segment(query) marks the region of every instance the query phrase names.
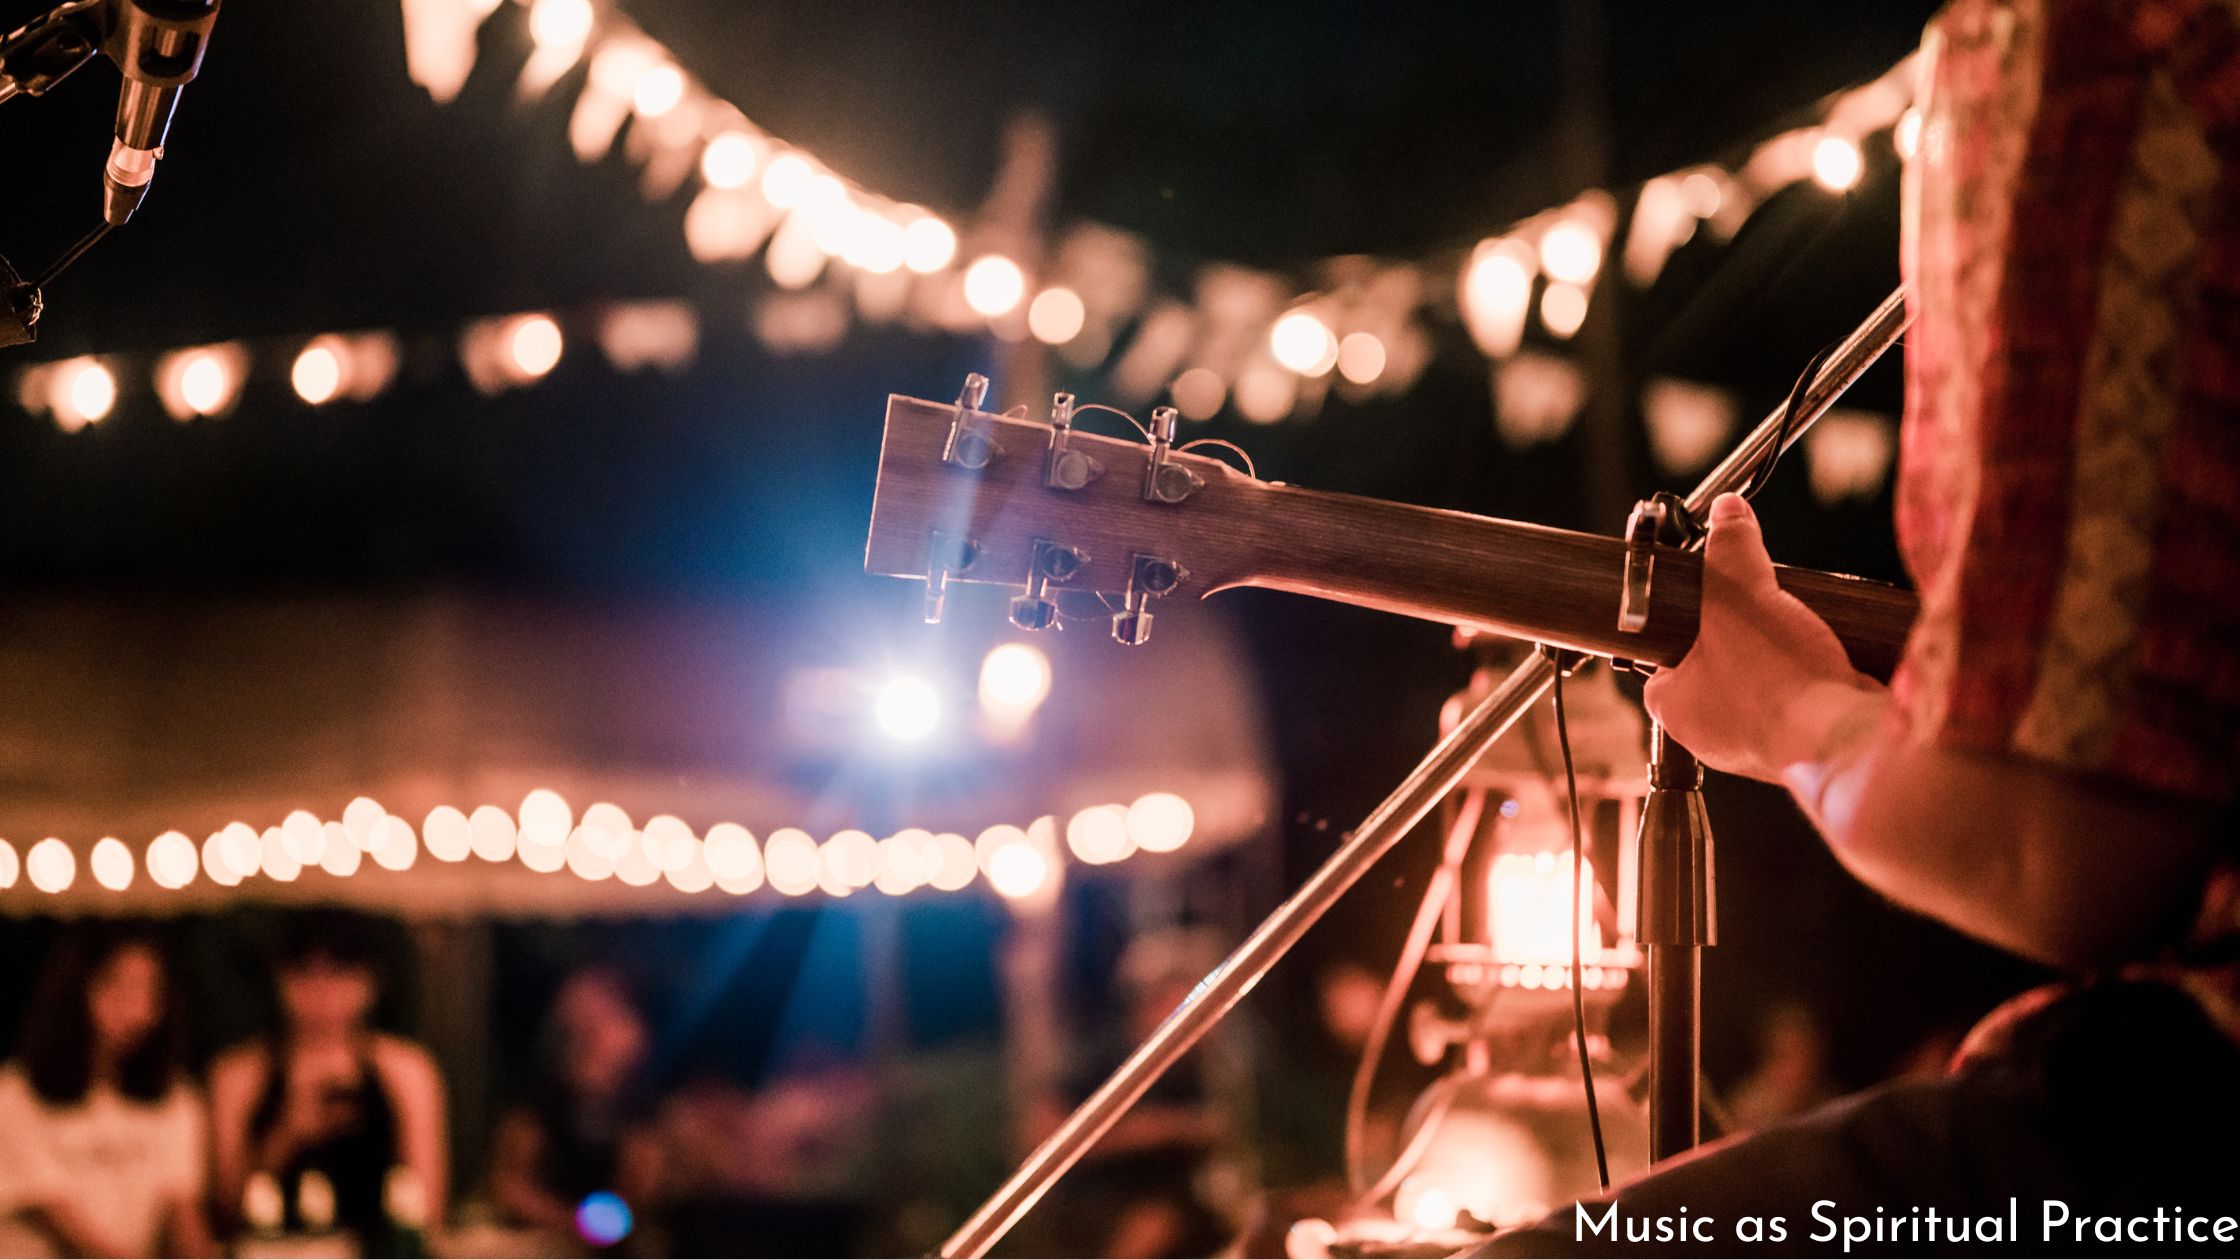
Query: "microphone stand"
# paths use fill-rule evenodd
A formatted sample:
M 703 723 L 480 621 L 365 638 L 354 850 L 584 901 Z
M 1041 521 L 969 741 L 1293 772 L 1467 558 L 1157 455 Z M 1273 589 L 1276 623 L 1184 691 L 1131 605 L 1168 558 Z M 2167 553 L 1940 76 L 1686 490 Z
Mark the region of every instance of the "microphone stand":
M 941 1258 L 983 1257 L 1165 1072 L 1233 1008 L 1338 900 L 1457 784 L 1485 751 L 1549 691 L 1558 666 L 1549 653 L 1535 653 L 1481 700 L 1309 878 L 1205 977 L 1155 1031 L 1100 1085 L 938 1249 Z M 1792 444 L 1902 335 L 1909 322 L 1902 289 L 1894 292 L 1828 355 L 1783 426 L 1786 406 L 1765 418 L 1685 499 L 1686 508 L 1700 516 L 1718 494 L 1741 489 L 1777 444 Z M 1662 1031 L 1683 1054 L 1690 1113 L 1684 1132 L 1690 1145 L 1694 1136 L 1695 946 L 1666 956 L 1666 978 L 1686 1001 L 1673 1001 Z M 1667 739 L 1660 742 L 1667 770 L 1675 773 L 1694 760 Z M 1670 1062 L 1656 1084 L 1675 1089 Z

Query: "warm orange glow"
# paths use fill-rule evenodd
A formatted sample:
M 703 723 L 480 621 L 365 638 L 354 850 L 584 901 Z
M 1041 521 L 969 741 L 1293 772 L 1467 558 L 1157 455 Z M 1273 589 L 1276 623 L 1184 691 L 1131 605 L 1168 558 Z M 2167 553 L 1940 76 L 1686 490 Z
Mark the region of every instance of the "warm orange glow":
M 1185 799 L 1172 793 L 1150 793 L 1137 799 L 1127 810 L 1126 825 L 1137 846 L 1148 852 L 1163 853 L 1181 848 L 1193 834 L 1195 822 L 1194 811 Z
M 74 432 L 106 417 L 115 405 L 118 384 L 110 370 L 98 361 L 88 356 L 53 364 L 50 369 L 48 405 L 61 429 Z
M 1082 810 L 1069 819 L 1066 829 L 1066 840 L 1071 851 L 1084 862 L 1095 865 L 1107 864 L 1124 859 L 1135 850 L 1136 843 L 1128 828 L 1128 811 L 1119 805 L 1101 805 Z
M 962 836 L 954 833 L 943 833 L 936 836 L 932 848 L 933 869 L 926 882 L 939 891 L 957 891 L 969 885 L 979 870 L 973 843 Z
M 535 0 L 531 7 L 529 18 L 531 38 L 537 49 L 566 54 L 572 56 L 580 52 L 591 32 L 594 22 L 594 13 L 589 0 Z
M 1307 311 L 1292 311 L 1277 319 L 1269 333 L 1269 348 L 1277 362 L 1287 369 L 1300 375 L 1319 376 L 1327 373 L 1337 362 L 1338 352 L 1336 337 L 1323 321 Z
M 1557 338 L 1566 339 L 1576 334 L 1583 325 L 1588 307 L 1588 298 L 1585 290 L 1577 285 L 1559 282 L 1550 284 L 1543 292 L 1540 307 L 1541 321 L 1548 331 Z
M 1336 366 L 1341 376 L 1355 385 L 1370 385 L 1382 375 L 1387 362 L 1387 352 L 1381 340 L 1367 331 L 1357 331 L 1346 336 L 1339 342 Z
M 817 887 L 820 870 L 819 854 L 815 841 L 804 832 L 794 828 L 783 828 L 771 834 L 764 847 L 764 870 L 769 886 L 787 896 L 801 896 Z
M 979 257 L 966 269 L 963 280 L 963 291 L 968 307 L 984 318 L 1000 317 L 1015 309 L 1024 298 L 1026 279 L 1018 264 L 999 254 Z
M 1582 286 L 1591 281 L 1599 271 L 1602 259 L 1602 243 L 1596 232 L 1586 224 L 1575 219 L 1566 219 L 1551 226 L 1543 235 L 1539 244 L 1539 259 L 1542 270 L 1553 280 Z
M 779 209 L 789 209 L 796 205 L 809 190 L 817 174 L 809 161 L 797 153 L 788 151 L 777 154 L 762 171 L 761 190 L 766 200 Z
M 632 107 L 640 116 L 650 119 L 660 118 L 675 109 L 683 100 L 686 85 L 683 75 L 675 66 L 664 63 L 651 66 L 640 74 L 632 88 Z
M 514 321 L 507 333 L 505 343 L 513 366 L 525 379 L 534 379 L 549 373 L 557 364 L 563 353 L 563 336 L 558 326 L 550 317 L 543 315 L 527 315 Z
M 758 166 L 760 146 L 754 138 L 746 133 L 734 130 L 723 132 L 710 140 L 702 153 L 700 168 L 703 179 L 712 187 L 728 190 L 743 188 L 752 178 Z
M 187 836 L 175 830 L 163 833 L 149 843 L 145 860 L 150 879 L 160 887 L 172 890 L 183 888 L 192 882 L 199 868 L 195 845 Z
M 1815 142 L 1811 155 L 1813 179 L 1823 188 L 1832 192 L 1844 192 L 1856 187 L 1863 173 L 1863 157 L 1856 142 L 1842 136 L 1825 135 Z
M 948 266 L 955 256 L 959 244 L 954 230 L 939 217 L 924 215 L 909 222 L 903 229 L 903 253 L 905 264 L 913 273 L 930 274 Z
M 133 855 L 121 840 L 114 837 L 106 837 L 96 843 L 89 855 L 89 867 L 96 882 L 109 891 L 123 891 L 131 884 L 136 866 Z
M 1039 341 L 1052 345 L 1064 344 L 1079 335 L 1085 325 L 1086 307 L 1080 295 L 1070 288 L 1060 286 L 1046 289 L 1035 297 L 1028 310 L 1028 325 L 1030 333 Z
M 1470 262 L 1464 271 L 1459 297 L 1466 324 L 1479 349 L 1490 357 L 1501 358 L 1513 353 L 1519 346 L 1530 305 L 1533 282 L 1532 254 L 1522 243 L 1501 238 L 1488 238 L 1475 248 Z
M 1181 372 L 1169 387 L 1170 398 L 1183 417 L 1195 421 L 1211 420 L 1219 413 L 1226 399 L 1227 389 L 1220 375 L 1207 367 L 1194 367 Z
M 463 861 L 473 850 L 473 832 L 468 817 L 451 805 L 439 805 L 429 812 L 422 823 L 422 839 L 430 855 L 440 861 L 449 862 Z
M 77 862 L 73 852 L 60 838 L 48 837 L 32 847 L 25 860 L 26 873 L 32 885 L 41 892 L 58 893 L 68 889 L 75 880 Z
M 1504 853 L 1496 856 L 1490 876 L 1490 935 L 1496 960 L 1504 964 L 1520 964 L 1523 987 L 1568 988 L 1572 905 L 1572 868 L 1568 854 L 1543 852 L 1536 854 Z M 1600 964 L 1604 950 L 1601 931 L 1594 918 L 1594 867 L 1587 861 L 1578 897 L 1580 961 L 1584 964 Z

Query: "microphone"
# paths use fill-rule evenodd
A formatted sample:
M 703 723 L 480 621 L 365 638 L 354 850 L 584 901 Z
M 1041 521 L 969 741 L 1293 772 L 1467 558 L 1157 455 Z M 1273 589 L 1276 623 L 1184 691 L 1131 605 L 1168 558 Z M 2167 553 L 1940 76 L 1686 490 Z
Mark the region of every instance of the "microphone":
M 102 47 L 124 75 L 116 119 L 114 144 L 104 171 L 104 218 L 112 228 L 127 222 L 146 194 L 183 86 L 197 75 L 220 0 L 112 0 L 109 28 Z

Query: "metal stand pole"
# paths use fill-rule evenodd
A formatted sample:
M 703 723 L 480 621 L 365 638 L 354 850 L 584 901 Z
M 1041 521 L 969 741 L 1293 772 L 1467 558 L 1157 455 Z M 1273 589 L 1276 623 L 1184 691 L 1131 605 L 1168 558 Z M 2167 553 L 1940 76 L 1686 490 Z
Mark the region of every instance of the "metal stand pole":
M 1651 1160 L 1657 1162 L 1692 1148 L 1700 1141 L 1700 957 L 1702 948 L 1715 944 L 1714 852 L 1707 812 L 1701 795 L 1702 765 L 1659 726 L 1653 729 L 1649 792 L 1640 827 L 1640 939 L 1646 947 L 1649 1014 L 1649 1109 Z
M 1049 1190 L 1164 1072 L 1212 1028 L 1356 882 L 1456 784 L 1485 751 L 1548 691 L 1556 668 L 1548 656 L 1535 653 L 1467 715 L 1313 875 L 1211 972 L 1141 1046 L 941 1245 L 938 1256 L 981 1258 Z M 1902 334 L 1908 322 L 1901 290 L 1893 293 L 1830 354 L 1798 407 L 1789 431 L 1792 443 Z M 1689 508 L 1701 511 L 1720 493 L 1740 488 L 1779 438 L 1783 416 L 1777 408 L 1687 498 Z

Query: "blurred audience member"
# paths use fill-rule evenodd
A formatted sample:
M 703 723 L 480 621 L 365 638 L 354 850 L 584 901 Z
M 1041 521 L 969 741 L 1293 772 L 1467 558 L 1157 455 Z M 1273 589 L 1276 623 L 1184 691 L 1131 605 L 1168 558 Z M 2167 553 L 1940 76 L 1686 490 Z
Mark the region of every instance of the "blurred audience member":
M 180 1072 L 178 1008 L 157 942 L 144 928 L 90 924 L 67 937 L 47 965 L 26 1026 L 20 1057 L 0 1070 L 0 1254 L 12 1256 L 99 1256 L 210 1255 L 213 1249 L 202 1214 L 204 1118 L 201 1100 Z
M 646 1020 L 621 976 L 608 968 L 586 968 L 566 977 L 556 993 L 539 1038 L 539 1071 L 522 1098 L 500 1117 L 494 1147 L 489 1189 L 495 1205 L 516 1223 L 573 1236 L 579 1207 L 592 1193 L 607 1190 L 640 1212 L 659 1194 L 659 1149 L 651 1134 L 653 1100 L 645 1078 L 650 1042 Z
M 276 964 L 282 1023 L 267 1039 L 230 1049 L 211 1068 L 214 1179 L 220 1207 L 235 1212 L 252 1175 L 268 1174 L 283 1190 L 287 1228 L 317 1227 L 302 1213 L 304 1174 L 318 1172 L 332 1188 L 332 1223 L 372 1243 L 393 1229 L 388 1209 L 404 1198 L 428 1224 L 442 1223 L 447 1173 L 444 1089 L 429 1053 L 413 1041 L 371 1029 L 369 1021 L 379 995 L 378 967 L 382 946 L 376 925 L 360 915 L 320 910 L 302 917 L 286 935 Z

